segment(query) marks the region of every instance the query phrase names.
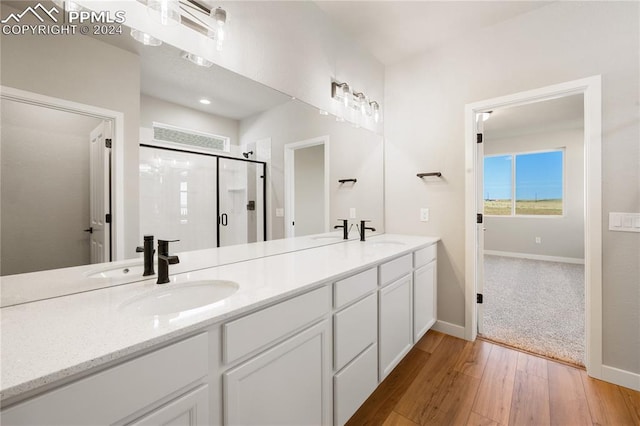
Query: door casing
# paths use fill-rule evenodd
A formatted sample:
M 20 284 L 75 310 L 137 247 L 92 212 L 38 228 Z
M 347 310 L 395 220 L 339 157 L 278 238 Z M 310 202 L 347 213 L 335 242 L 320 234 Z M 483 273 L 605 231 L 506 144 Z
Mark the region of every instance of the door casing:
M 479 228 L 476 223 L 476 213 L 479 212 L 477 172 L 480 160 L 476 147 L 476 114 L 485 111 L 505 107 L 523 105 L 582 93 L 584 97 L 584 137 L 585 217 L 584 237 L 585 245 L 585 285 L 586 355 L 585 364 L 588 375 L 597 378 L 603 378 L 602 351 L 602 251 L 601 136 L 602 121 L 601 92 L 601 76 L 597 75 L 581 79 L 557 84 L 536 89 L 472 103 L 465 106 L 465 247 L 467 255 L 465 259 L 465 339 L 475 340 L 477 333 L 477 310 L 476 297 L 479 271 L 477 249 Z

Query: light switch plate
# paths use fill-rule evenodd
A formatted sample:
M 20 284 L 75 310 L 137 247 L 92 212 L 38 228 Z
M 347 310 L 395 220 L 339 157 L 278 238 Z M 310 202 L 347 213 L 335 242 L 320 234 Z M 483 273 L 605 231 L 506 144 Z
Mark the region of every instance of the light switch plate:
M 425 222 L 429 221 L 429 209 L 427 208 L 421 208 L 420 211 L 420 220 L 421 222 Z
M 284 209 L 282 208 L 277 208 L 276 207 L 275 212 L 276 217 L 284 217 Z
M 352 219 L 356 219 L 356 208 L 350 208 L 349 213 L 349 218 Z
M 609 214 L 609 231 L 628 232 L 640 232 L 640 213 L 611 212 Z

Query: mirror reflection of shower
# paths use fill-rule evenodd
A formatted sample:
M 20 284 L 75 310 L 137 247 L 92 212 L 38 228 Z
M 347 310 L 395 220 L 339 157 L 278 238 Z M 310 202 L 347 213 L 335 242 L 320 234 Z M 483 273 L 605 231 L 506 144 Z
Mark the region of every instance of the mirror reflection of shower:
M 244 158 L 248 159 L 251 154 L 252 156 L 254 152 L 252 151 L 247 151 L 249 152 L 244 152 L 241 154 L 245 157 Z

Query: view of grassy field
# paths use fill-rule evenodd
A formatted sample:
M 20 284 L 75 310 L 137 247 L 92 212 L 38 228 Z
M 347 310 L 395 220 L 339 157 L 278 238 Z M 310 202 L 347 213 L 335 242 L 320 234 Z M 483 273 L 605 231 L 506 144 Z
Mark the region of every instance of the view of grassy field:
M 550 199 L 548 200 L 516 200 L 515 207 L 516 210 L 515 215 L 562 215 L 562 199 Z M 511 200 L 484 200 L 484 215 L 511 215 Z

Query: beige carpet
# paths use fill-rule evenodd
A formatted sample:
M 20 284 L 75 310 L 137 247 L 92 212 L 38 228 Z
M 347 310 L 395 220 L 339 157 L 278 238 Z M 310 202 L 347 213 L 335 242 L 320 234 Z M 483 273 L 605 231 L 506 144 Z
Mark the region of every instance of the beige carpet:
M 528 351 L 575 364 L 584 365 L 585 328 L 584 275 L 584 265 L 542 261 L 485 255 L 484 312 L 484 324 L 483 337 Z

